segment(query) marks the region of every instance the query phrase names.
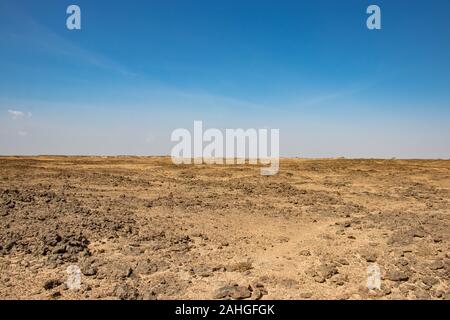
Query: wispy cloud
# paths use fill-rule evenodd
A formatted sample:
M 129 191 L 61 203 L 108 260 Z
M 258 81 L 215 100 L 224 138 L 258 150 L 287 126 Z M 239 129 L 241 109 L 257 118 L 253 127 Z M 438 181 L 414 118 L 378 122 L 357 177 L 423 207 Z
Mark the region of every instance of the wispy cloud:
M 15 120 L 20 119 L 25 117 L 26 115 L 25 113 L 21 111 L 13 110 L 9 109 L 8 112 L 12 119 Z M 28 113 L 28 116 L 31 117 L 31 113 Z
M 334 92 L 328 93 L 314 97 L 302 102 L 303 105 L 308 106 L 318 105 L 327 102 L 341 99 L 351 97 L 364 91 L 370 88 L 374 84 L 370 83 L 360 85 L 349 88 L 342 89 Z
M 12 14 L 16 16 L 18 21 L 21 21 L 22 25 L 17 28 L 14 32 L 8 32 L 3 34 L 13 40 L 26 44 L 30 44 L 35 48 L 46 51 L 51 54 L 68 57 L 74 59 L 91 66 L 118 73 L 127 76 L 135 76 L 136 74 L 132 72 L 126 67 L 104 55 L 84 48 L 76 44 L 72 41 L 61 35 L 51 30 L 42 24 L 38 22 L 28 14 L 18 9 L 11 9 Z

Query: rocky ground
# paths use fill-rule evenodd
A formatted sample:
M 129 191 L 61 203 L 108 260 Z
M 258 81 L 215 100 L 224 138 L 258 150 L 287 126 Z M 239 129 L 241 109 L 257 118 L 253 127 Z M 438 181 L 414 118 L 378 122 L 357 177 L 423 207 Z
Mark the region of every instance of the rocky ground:
M 168 157 L 46 157 L 24 158 L 0 157 L 0 299 L 309 299 L 450 299 L 450 161 L 354 160 L 337 159 L 323 160 L 284 159 L 278 176 L 261 176 L 258 166 L 174 166 Z M 369 290 L 366 286 L 368 267 L 378 266 L 381 272 L 381 289 Z M 67 283 L 69 266 L 76 266 L 82 273 L 80 290 L 71 289 Z

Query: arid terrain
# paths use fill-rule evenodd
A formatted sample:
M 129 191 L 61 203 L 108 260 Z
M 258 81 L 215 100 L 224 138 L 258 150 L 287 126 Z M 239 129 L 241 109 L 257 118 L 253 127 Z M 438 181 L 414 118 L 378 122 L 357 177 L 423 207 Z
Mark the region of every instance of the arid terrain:
M 2 157 L 0 164 L 0 299 L 446 299 L 450 299 L 450 161 L 329 159 L 325 160 L 282 159 L 279 175 L 262 177 L 258 166 L 245 165 L 173 165 L 169 157 Z M 377 267 L 381 272 L 381 289 L 367 289 L 368 267 Z M 69 266 L 77 266 L 81 271 L 81 286 L 77 291 L 67 284 Z

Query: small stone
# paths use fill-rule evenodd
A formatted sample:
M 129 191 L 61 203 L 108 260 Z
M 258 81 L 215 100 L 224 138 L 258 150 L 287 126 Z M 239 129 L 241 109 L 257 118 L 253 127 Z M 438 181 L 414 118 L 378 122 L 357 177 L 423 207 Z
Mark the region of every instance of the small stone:
M 223 299 L 228 297 L 231 296 L 232 293 L 235 287 L 227 285 L 219 288 L 213 293 L 213 299 Z
M 361 252 L 361 256 L 368 262 L 376 262 L 377 258 L 377 254 L 375 252 L 368 250 L 364 250 Z
M 137 289 L 130 286 L 131 285 L 126 284 L 122 284 L 115 287 L 114 292 L 115 296 L 121 300 L 137 300 L 139 296 L 139 293 Z
M 263 294 L 260 289 L 257 289 L 253 290 L 253 291 L 251 295 L 251 299 L 254 300 L 260 300 L 262 298 Z
M 389 287 L 383 286 L 381 287 L 383 288 L 381 288 L 384 295 L 389 295 L 393 292 L 392 291 Z
M 386 279 L 390 280 L 391 281 L 406 281 L 410 278 L 409 277 L 405 272 L 393 270 L 394 271 L 388 271 L 386 274 Z
M 343 286 L 347 281 L 348 283 L 348 276 L 346 275 L 339 274 L 333 277 L 332 278 L 332 282 L 338 286 Z
M 435 292 L 435 296 L 438 298 L 442 298 L 444 296 L 444 292 L 440 290 L 439 290 Z
M 119 265 L 114 271 L 113 270 L 114 274 L 117 278 L 124 279 L 130 277 L 133 272 L 133 269 L 130 267 L 126 265 Z
M 422 280 L 423 283 L 428 286 L 431 287 L 439 282 L 439 280 L 433 277 L 427 276 L 426 278 L 425 276 Z
M 63 283 L 59 280 L 55 279 L 50 279 L 45 282 L 43 286 L 45 290 L 50 290 L 57 287 L 61 285 Z
M 339 273 L 338 270 L 334 264 L 323 264 L 317 269 L 317 273 L 324 278 L 327 279 L 331 278 L 332 276 L 337 274 Z
M 432 270 L 437 270 L 442 269 L 444 268 L 444 264 L 442 260 L 437 260 L 433 262 L 429 265 L 429 268 Z
M 373 290 L 368 290 L 367 294 L 372 297 L 379 297 L 377 298 L 384 296 L 384 292 L 380 290 L 372 289 Z
M 303 299 L 309 299 L 314 295 L 310 292 L 304 292 L 300 294 L 300 297 Z
M 345 258 L 338 258 L 340 259 L 336 260 L 336 262 L 342 265 L 349 265 L 348 259 L 347 261 Z
M 232 298 L 235 299 L 239 300 L 243 299 L 250 298 L 252 294 L 248 288 L 241 286 L 236 286 L 238 287 L 234 287 L 234 289 L 231 295 Z
M 97 274 L 97 268 L 95 266 L 88 262 L 85 262 L 81 267 L 81 272 L 86 276 L 93 276 Z
M 425 231 L 422 229 L 417 228 L 413 230 L 412 229 L 411 233 L 413 237 L 422 238 L 424 238 L 426 235 Z
M 199 266 L 192 269 L 192 272 L 196 275 L 202 277 L 208 277 L 212 275 L 211 269 L 207 267 L 203 266 Z
M 252 269 L 253 267 L 251 262 L 240 262 L 230 265 L 227 269 L 227 270 L 237 272 L 242 272 L 247 271 Z
M 149 275 L 154 273 L 158 271 L 158 267 L 156 263 L 153 263 L 149 260 L 144 260 L 139 262 L 135 270 L 136 272 L 136 273 L 144 275 Z
M 237 285 L 236 283 L 232 285 L 227 285 L 217 289 L 214 293 L 213 296 L 214 299 L 218 299 L 231 298 L 239 300 L 244 299 L 250 298 L 252 295 L 252 291 L 249 289 L 252 289 L 256 299 L 259 295 L 267 294 L 267 292 L 264 288 L 258 289 L 254 289 L 250 286 L 246 287 Z
M 303 256 L 310 256 L 311 254 L 309 250 L 302 250 L 301 252 L 300 250 L 300 255 Z
M 288 237 L 284 236 L 281 236 L 277 238 L 276 241 L 278 243 L 285 243 L 289 242 L 290 239 Z
M 430 297 L 429 293 L 428 292 L 424 290 L 419 288 L 420 289 L 415 290 L 414 294 L 416 297 L 417 298 L 421 300 L 429 299 Z
M 317 275 L 313 277 L 314 281 L 318 283 L 324 283 L 326 280 L 323 276 Z
M 408 260 L 407 260 L 403 258 L 402 258 L 398 260 L 397 263 L 398 266 L 403 266 L 403 267 L 408 265 L 409 264 Z

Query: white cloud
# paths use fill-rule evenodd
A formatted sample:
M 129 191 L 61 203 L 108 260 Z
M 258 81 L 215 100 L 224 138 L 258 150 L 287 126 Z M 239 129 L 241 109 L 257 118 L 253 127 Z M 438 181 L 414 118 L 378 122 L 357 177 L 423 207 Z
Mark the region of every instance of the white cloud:
M 24 137 L 28 135 L 28 132 L 24 131 L 19 131 L 18 134 L 19 136 Z
M 8 110 L 8 112 L 12 118 L 14 120 L 22 118 L 25 116 L 25 113 L 21 111 L 13 110 Z
M 26 116 L 28 116 L 30 119 L 32 115 L 31 112 L 28 112 L 27 114 L 21 111 L 15 110 L 8 110 L 8 112 L 13 120 L 21 119 L 22 118 Z

